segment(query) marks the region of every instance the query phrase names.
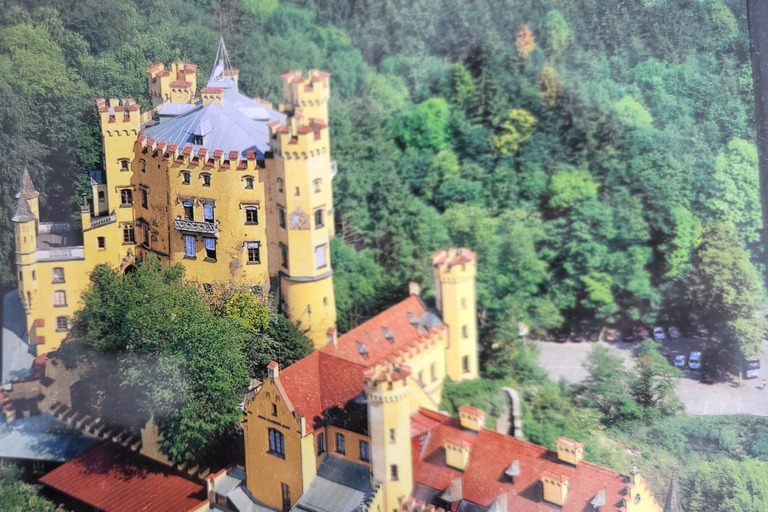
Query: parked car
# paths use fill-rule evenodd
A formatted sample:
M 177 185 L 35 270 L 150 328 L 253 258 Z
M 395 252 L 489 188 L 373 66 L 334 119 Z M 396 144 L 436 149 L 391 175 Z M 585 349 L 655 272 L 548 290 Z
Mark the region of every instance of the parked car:
M 648 338 L 649 334 L 648 330 L 643 327 L 638 327 L 635 332 L 636 336 L 642 339 Z
M 684 368 L 685 366 L 686 360 L 685 355 L 676 355 L 674 359 L 674 366 L 680 368 Z
M 609 342 L 612 342 L 617 341 L 620 339 L 620 335 L 618 331 L 614 329 L 607 329 L 605 335 L 605 340 Z
M 700 369 L 701 365 L 701 352 L 694 351 L 690 353 L 688 360 L 688 368 L 695 370 Z
M 665 339 L 665 335 L 664 331 L 662 327 L 657 326 L 653 328 L 653 336 L 655 340 L 663 340 Z
M 668 334 L 670 338 L 675 340 L 679 338 L 680 334 L 679 330 L 675 327 L 670 327 L 668 330 Z
M 755 357 L 749 357 L 745 358 L 744 369 L 744 374 L 745 378 L 756 378 L 759 376 L 760 364 L 759 358 Z

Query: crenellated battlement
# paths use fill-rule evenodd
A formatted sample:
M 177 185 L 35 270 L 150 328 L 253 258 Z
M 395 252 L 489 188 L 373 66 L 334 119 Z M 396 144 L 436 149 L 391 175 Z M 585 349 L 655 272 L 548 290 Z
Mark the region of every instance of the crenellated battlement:
M 188 103 L 195 97 L 197 83 L 197 65 L 178 61 L 170 64 L 168 70 L 163 63 L 156 63 L 146 69 L 149 83 L 149 92 L 152 99 L 152 106 L 155 107 L 165 102 L 174 103 Z
M 311 68 L 308 73 L 308 77 L 303 77 L 301 70 L 293 70 L 282 75 L 285 104 L 280 106 L 287 111 L 290 107 L 300 107 L 317 106 L 326 103 L 330 96 L 330 90 L 329 85 L 330 73 Z
M 386 363 L 376 365 L 364 373 L 364 378 L 367 398 L 371 401 L 378 402 L 388 402 L 397 401 L 405 397 L 409 391 L 407 379 L 411 374 L 410 366 L 404 364 Z
M 106 136 L 119 136 L 124 135 L 136 137 L 140 129 L 141 124 L 151 119 L 152 112 L 148 111 L 142 114 L 140 105 L 131 98 L 126 98 L 121 101 L 113 97 L 107 101 L 105 98 L 98 98 L 96 101 L 97 110 L 99 114 L 101 130 Z
M 226 152 L 221 149 L 198 148 L 195 152 L 195 147 L 191 145 L 181 147 L 176 144 L 169 144 L 163 141 L 157 141 L 142 134 L 137 137 L 136 144 L 140 146 L 142 153 L 151 154 L 164 160 L 190 168 L 200 167 L 218 171 L 225 171 L 229 169 L 241 171 L 264 168 L 264 161 L 258 159 L 257 151 L 249 150 L 244 155 L 237 151 Z
M 296 117 L 291 117 L 288 124 L 282 125 L 276 121 L 268 124 L 271 138 L 274 142 L 273 151 L 287 159 L 305 159 L 318 156 L 328 151 L 328 124 L 318 119 L 310 119 L 309 124 L 302 125 Z

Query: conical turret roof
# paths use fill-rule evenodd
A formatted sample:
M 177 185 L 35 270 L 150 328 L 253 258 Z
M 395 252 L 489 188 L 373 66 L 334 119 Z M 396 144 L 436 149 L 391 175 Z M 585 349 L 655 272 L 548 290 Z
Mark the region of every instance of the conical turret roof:
M 23 195 L 27 199 L 31 199 L 39 197 L 39 192 L 35 188 L 31 180 L 27 166 L 25 166 L 23 171 L 20 188 L 18 193 L 14 196 L 18 199 Z
M 22 194 L 18 199 L 16 211 L 14 215 L 11 220 L 18 223 L 22 223 L 36 220 L 35 216 L 32 212 L 30 208 L 26 198 Z

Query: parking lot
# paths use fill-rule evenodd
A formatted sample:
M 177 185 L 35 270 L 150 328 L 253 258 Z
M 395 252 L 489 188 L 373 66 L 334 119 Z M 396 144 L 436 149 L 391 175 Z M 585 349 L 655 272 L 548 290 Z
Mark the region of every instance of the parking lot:
M 739 379 L 738 375 L 720 373 L 713 384 L 702 384 L 699 371 L 684 369 L 685 377 L 677 380 L 676 393 L 685 406 L 688 414 L 701 415 L 736 414 L 740 413 L 764 416 L 768 416 L 768 389 L 761 390 L 763 378 L 768 378 L 768 348 L 764 348 L 760 358 L 763 366 L 757 379 Z M 562 343 L 554 342 L 535 342 L 539 352 L 538 364 L 547 371 L 551 379 L 556 381 L 563 377 L 568 383 L 576 383 L 584 379 L 587 373 L 583 365 L 593 345 L 598 344 L 606 347 L 610 353 L 623 359 L 629 369 L 632 364 L 632 349 L 638 342 L 630 343 L 620 341 L 611 343 L 601 342 Z M 692 350 L 703 351 L 708 340 L 693 337 L 676 340 L 665 340 L 662 344 L 661 352 L 671 362 L 677 354 L 688 355 Z

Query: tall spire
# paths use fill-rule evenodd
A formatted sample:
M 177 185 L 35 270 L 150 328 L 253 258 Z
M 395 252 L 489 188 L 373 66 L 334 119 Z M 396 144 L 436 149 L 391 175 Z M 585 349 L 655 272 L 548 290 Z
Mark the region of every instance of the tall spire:
M 40 195 L 36 190 L 32 182 L 29 174 L 28 167 L 25 165 L 22 176 L 21 181 L 19 192 L 14 196 L 18 199 L 23 195 L 27 199 L 31 199 L 36 198 Z
M 213 86 L 212 82 L 222 81 L 231 77 L 233 69 L 225 46 L 223 35 L 220 39 L 212 71 L 208 85 Z
M 35 216 L 32 212 L 26 199 L 23 195 L 18 197 L 16 212 L 12 218 L 12 222 L 22 223 L 36 220 Z

